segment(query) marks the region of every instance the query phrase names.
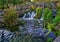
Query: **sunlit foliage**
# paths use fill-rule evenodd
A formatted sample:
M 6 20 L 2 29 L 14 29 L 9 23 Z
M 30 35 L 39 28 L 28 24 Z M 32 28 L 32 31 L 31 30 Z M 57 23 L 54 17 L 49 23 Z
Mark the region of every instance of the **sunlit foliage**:
M 40 19 L 42 15 L 42 8 L 41 7 L 37 7 L 36 10 L 36 14 L 35 18 Z
M 31 11 L 34 11 L 35 10 L 35 6 L 33 5 L 31 5 L 30 8 Z

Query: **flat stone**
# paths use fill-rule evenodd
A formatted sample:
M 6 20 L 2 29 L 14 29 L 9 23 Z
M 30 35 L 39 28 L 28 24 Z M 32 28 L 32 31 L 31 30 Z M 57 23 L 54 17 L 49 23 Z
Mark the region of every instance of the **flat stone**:
M 60 36 L 59 36 L 52 42 L 60 42 Z

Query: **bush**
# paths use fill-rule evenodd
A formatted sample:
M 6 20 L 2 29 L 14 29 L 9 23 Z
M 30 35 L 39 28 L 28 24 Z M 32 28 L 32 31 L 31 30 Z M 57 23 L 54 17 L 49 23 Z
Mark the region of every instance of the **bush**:
M 17 29 L 12 27 L 15 27 L 16 24 L 17 26 L 18 22 L 18 17 L 14 9 L 10 9 L 5 13 L 7 14 L 4 14 L 3 20 L 6 27 L 6 28 L 11 29 L 12 28 L 13 29 Z

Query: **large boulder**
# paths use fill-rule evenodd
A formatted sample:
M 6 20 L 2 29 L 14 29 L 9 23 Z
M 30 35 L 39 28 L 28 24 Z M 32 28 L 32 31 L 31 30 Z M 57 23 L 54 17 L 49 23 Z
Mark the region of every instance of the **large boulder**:
M 59 36 L 52 42 L 60 42 L 60 36 Z

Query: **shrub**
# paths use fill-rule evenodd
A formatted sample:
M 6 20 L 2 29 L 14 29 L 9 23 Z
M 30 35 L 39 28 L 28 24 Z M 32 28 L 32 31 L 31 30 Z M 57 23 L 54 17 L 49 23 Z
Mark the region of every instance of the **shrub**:
M 6 28 L 11 29 L 12 28 L 13 30 L 13 26 L 16 27 L 14 26 L 18 24 L 18 23 L 17 19 L 18 21 L 18 17 L 14 9 L 11 9 L 7 11 L 6 14 L 4 14 L 3 20 L 5 24 Z

